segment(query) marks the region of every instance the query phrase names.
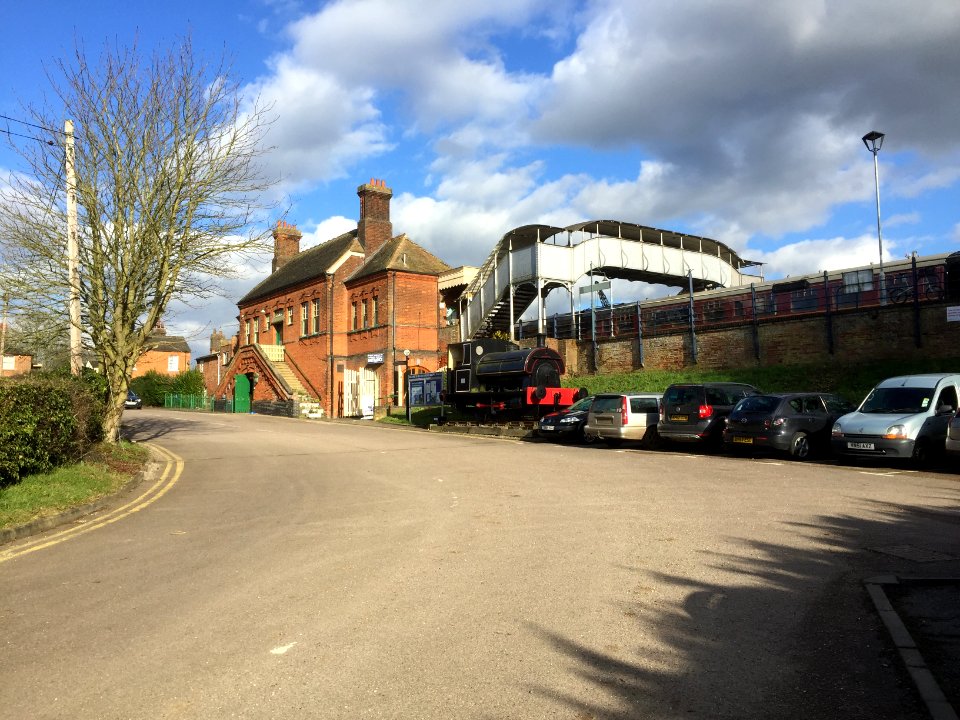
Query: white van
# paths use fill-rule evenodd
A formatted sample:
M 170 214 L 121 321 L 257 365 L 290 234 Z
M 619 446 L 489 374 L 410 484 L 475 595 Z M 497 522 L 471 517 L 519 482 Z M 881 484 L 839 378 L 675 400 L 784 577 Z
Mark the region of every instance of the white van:
M 890 378 L 881 382 L 870 392 L 856 411 L 840 417 L 831 430 L 833 451 L 840 457 L 883 457 L 911 459 L 920 464 L 927 462 L 931 456 L 943 453 L 948 422 L 958 407 L 960 392 L 960 374 L 925 374 Z

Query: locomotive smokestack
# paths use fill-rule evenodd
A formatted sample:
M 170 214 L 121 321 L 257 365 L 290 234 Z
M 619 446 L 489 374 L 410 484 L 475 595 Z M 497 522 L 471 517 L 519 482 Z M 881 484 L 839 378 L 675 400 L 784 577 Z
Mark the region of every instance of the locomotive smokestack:
M 536 346 L 539 348 L 545 347 L 546 345 L 545 341 L 546 335 L 542 333 L 538 333 L 536 337 Z

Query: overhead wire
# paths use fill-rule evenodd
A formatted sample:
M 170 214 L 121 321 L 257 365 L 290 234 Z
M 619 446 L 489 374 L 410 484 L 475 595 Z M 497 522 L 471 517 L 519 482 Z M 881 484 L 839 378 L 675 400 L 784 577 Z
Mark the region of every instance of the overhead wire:
M 15 122 L 48 132 L 64 135 L 67 135 L 64 131 L 29 122 L 0 113 L 0 119 L 3 119 Z

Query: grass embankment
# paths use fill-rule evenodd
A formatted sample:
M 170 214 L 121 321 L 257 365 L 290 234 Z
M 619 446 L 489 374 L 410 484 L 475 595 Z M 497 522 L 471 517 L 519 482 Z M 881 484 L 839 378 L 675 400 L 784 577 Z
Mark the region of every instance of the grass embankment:
M 592 394 L 604 392 L 662 392 L 672 383 L 718 381 L 746 382 L 766 392 L 809 391 L 836 392 L 857 405 L 880 380 L 898 375 L 943 372 L 960 372 L 960 357 L 955 358 L 902 361 L 887 360 L 848 366 L 840 362 L 804 365 L 785 365 L 765 367 L 748 367 L 726 370 L 701 370 L 693 367 L 677 371 L 655 370 L 641 370 L 629 373 L 588 375 L 567 375 L 562 384 L 567 387 L 584 387 Z M 412 413 L 412 425 L 426 428 L 439 414 L 439 407 L 415 409 Z M 382 422 L 407 425 L 406 415 L 384 418 Z
M 142 469 L 149 456 L 149 451 L 144 447 L 128 443 L 98 445 L 78 464 L 59 468 L 49 473 L 31 475 L 12 485 L 0 487 L 0 528 L 13 527 L 37 518 L 52 515 L 67 509 L 88 503 L 115 492 Z
M 771 366 L 767 367 L 749 367 L 726 370 L 701 370 L 690 368 L 678 371 L 646 370 L 620 374 L 581 376 L 566 376 L 564 386 L 587 388 L 591 393 L 635 391 L 644 392 L 662 392 L 672 383 L 716 381 L 746 382 L 767 392 L 804 391 L 836 392 L 857 405 L 879 381 L 892 376 L 925 373 L 954 372 L 960 373 L 960 357 L 948 359 L 933 359 L 909 361 L 880 361 L 850 365 L 837 362 L 825 364 Z

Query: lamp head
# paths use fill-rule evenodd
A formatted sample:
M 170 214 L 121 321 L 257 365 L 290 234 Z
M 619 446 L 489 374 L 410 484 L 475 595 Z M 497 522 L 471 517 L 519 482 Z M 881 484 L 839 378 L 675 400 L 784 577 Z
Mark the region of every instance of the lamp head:
M 874 130 L 868 133 L 862 137 L 865 147 L 871 152 L 875 154 L 881 150 L 885 134 Z

